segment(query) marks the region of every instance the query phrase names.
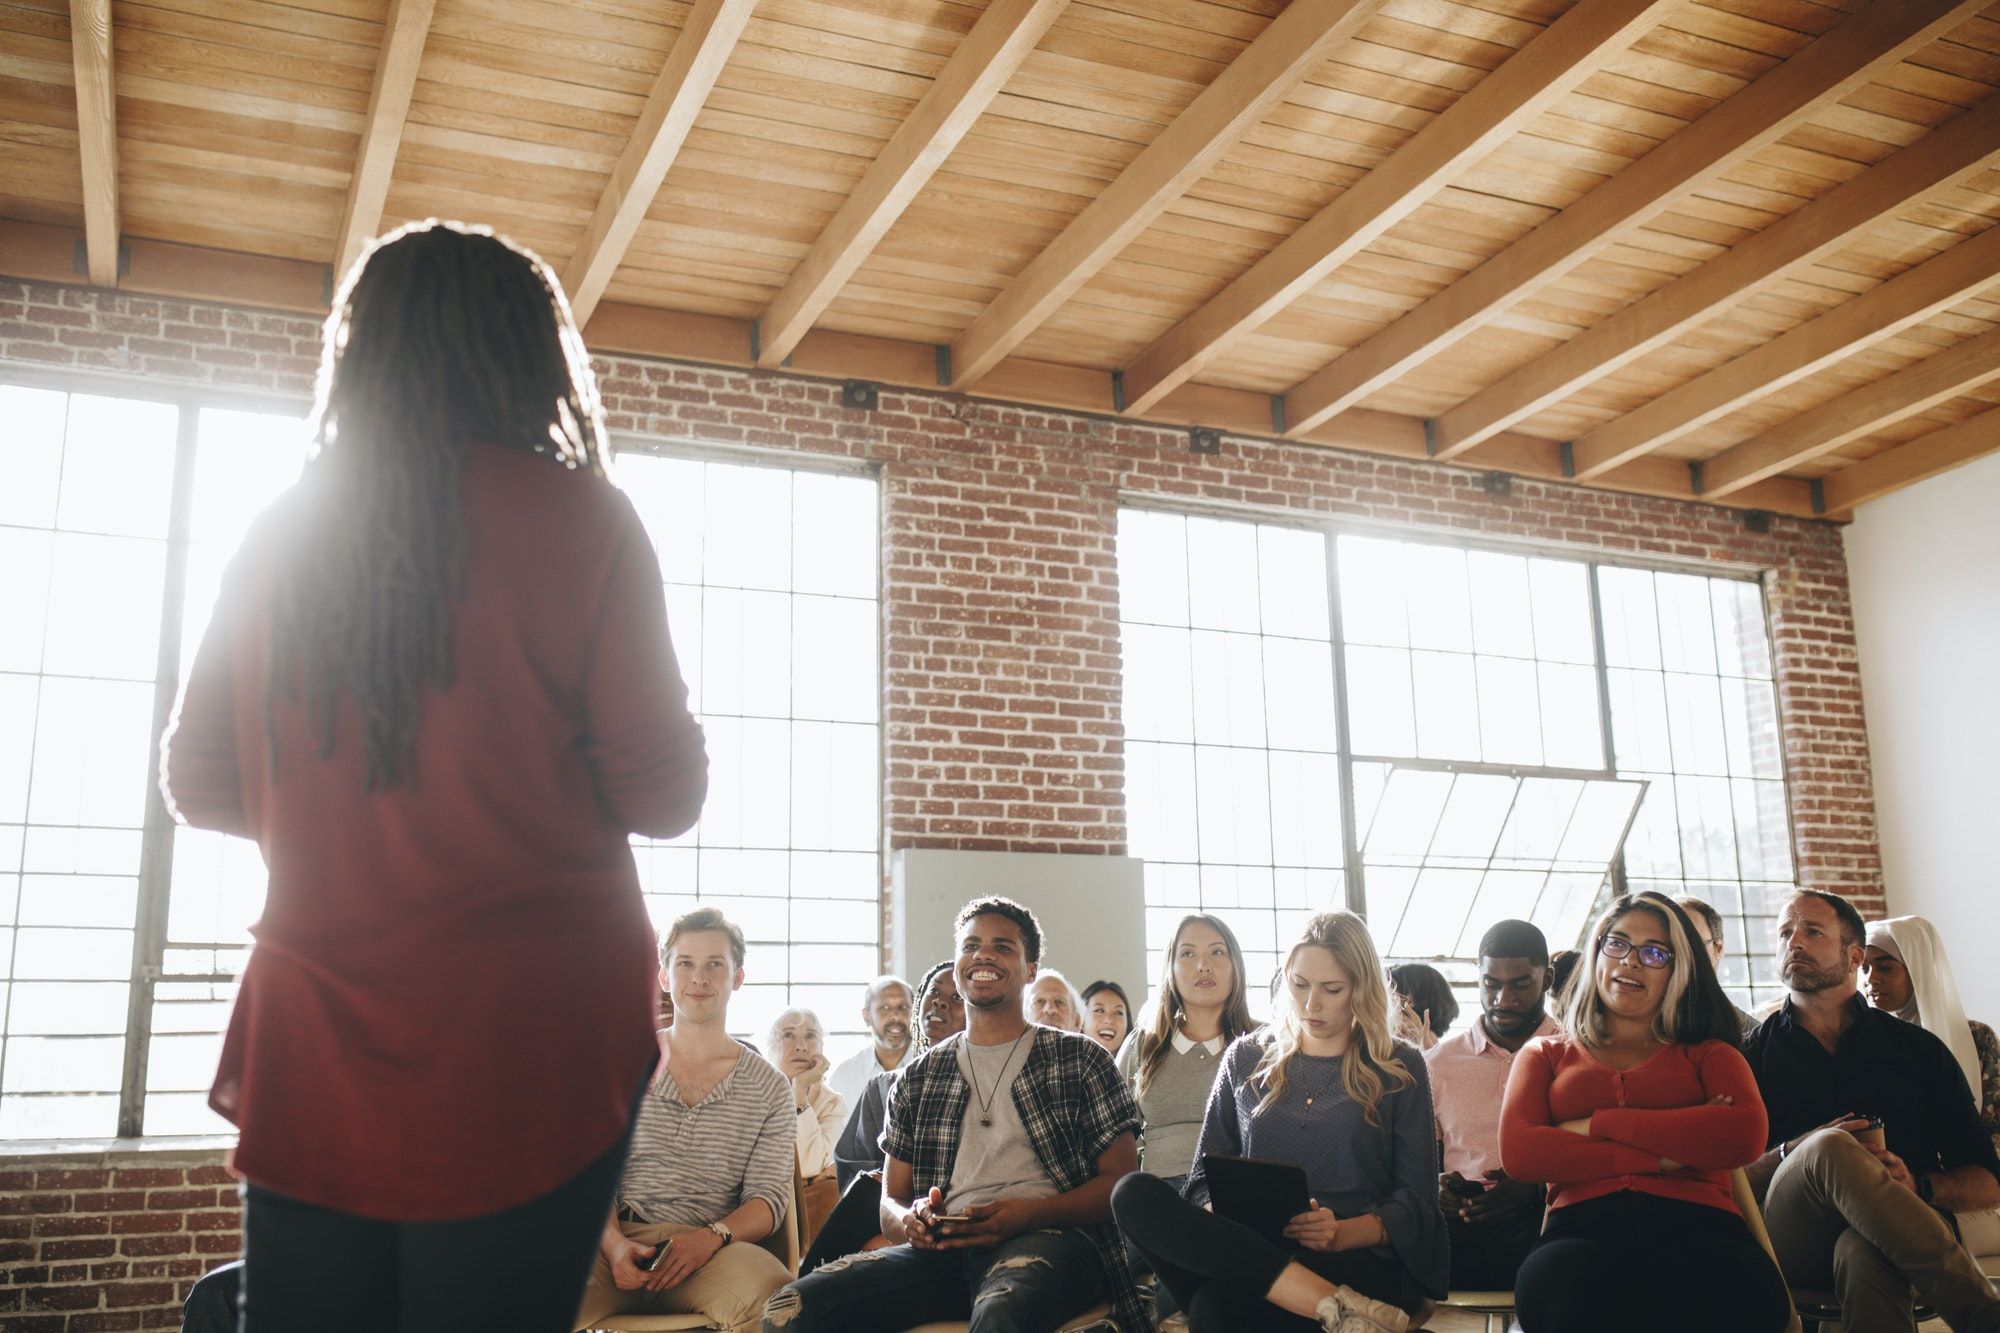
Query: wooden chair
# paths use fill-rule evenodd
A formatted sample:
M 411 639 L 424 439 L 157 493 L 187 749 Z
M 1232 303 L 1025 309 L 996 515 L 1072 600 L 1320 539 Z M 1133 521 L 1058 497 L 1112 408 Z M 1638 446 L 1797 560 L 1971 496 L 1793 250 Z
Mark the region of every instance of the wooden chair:
M 706 1316 L 698 1313 L 681 1314 L 618 1314 L 607 1316 L 592 1326 L 593 1330 L 608 1333 L 691 1333 L 697 1330 L 715 1330 L 719 1327 Z M 796 1174 L 794 1199 L 783 1224 L 769 1236 L 756 1243 L 776 1256 L 792 1275 L 797 1275 L 801 1254 L 799 1222 L 801 1201 Z
M 1781 1282 L 1783 1274 L 1757 1201 L 1743 1169 L 1739 1168 L 1731 1171 L 1732 1196 L 1753 1236 L 1778 1268 Z M 1801 1316 L 1795 1297 L 1787 1290 L 1788 1320 L 1785 1333 L 1803 1333 Z

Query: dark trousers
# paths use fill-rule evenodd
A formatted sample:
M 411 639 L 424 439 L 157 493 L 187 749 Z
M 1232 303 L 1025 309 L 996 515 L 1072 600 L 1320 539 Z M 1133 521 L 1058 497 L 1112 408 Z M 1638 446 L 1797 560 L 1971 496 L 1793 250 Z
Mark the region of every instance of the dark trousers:
M 767 1304 L 762 1324 L 763 1333 L 880 1333 L 938 1322 L 969 1319 L 969 1333 L 1050 1333 L 1103 1298 L 1105 1273 L 1092 1241 L 1080 1229 L 1032 1230 L 993 1247 L 922 1251 L 905 1244 L 850 1255 L 827 1264 L 776 1293 Z
M 1540 1210 L 1531 1210 L 1514 1224 L 1469 1224 L 1450 1212 L 1445 1215 L 1450 1251 L 1450 1287 L 1455 1291 L 1508 1291 L 1514 1289 L 1519 1269 L 1538 1240 L 1542 1216 Z
M 243 1265 L 242 1260 L 236 1260 L 210 1271 L 195 1283 L 184 1302 L 181 1333 L 237 1333 L 241 1322 L 240 1296 Z
M 827 1262 L 860 1251 L 868 1241 L 880 1236 L 880 1211 L 881 1186 L 879 1175 L 864 1172 L 856 1176 L 826 1219 L 800 1264 L 800 1276 L 810 1274 Z
M 1553 1210 L 1540 1239 L 1521 1268 L 1516 1283 L 1517 1317 L 1525 1333 L 1597 1333 L 1613 1327 L 1636 1333 L 1779 1333 L 1787 1323 L 1787 1292 L 1776 1266 L 1736 1213 L 1630 1190 Z
M 1241 1224 L 1204 1210 L 1181 1197 L 1170 1184 L 1143 1172 L 1124 1176 L 1112 1192 L 1112 1212 L 1129 1243 L 1140 1253 L 1187 1316 L 1191 1333 L 1280 1333 L 1319 1329 L 1317 1320 L 1283 1312 L 1264 1298 L 1286 1265 L 1297 1262 L 1329 1281 L 1410 1310 L 1422 1299 L 1405 1269 L 1393 1258 L 1367 1250 L 1322 1253 L 1276 1246 Z
M 381 1222 L 311 1205 L 251 1185 L 245 1188 L 244 1333 L 351 1333 L 355 1330 L 404 1330 L 414 1333 L 460 1328 L 490 1333 L 570 1333 L 622 1169 L 627 1143 L 624 1139 L 564 1185 L 521 1206 L 476 1219 L 426 1223 Z

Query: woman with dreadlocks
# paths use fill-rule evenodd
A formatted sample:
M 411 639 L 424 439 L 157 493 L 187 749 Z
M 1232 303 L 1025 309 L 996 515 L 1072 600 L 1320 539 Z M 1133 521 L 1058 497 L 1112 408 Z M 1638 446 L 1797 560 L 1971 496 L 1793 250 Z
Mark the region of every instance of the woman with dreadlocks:
M 628 835 L 674 836 L 695 824 L 706 789 L 706 755 L 671 648 L 655 551 L 628 499 L 608 480 L 601 410 L 581 339 L 552 273 L 534 256 L 483 229 L 431 221 L 389 235 L 347 275 L 327 324 L 314 453 L 299 483 L 254 523 L 232 563 L 163 746 L 163 790 L 177 819 L 259 841 L 270 885 L 225 1041 L 210 1104 L 241 1130 L 233 1164 L 246 1182 L 246 1328 L 568 1330 L 616 1187 L 635 1101 L 655 1056 L 653 946 Z

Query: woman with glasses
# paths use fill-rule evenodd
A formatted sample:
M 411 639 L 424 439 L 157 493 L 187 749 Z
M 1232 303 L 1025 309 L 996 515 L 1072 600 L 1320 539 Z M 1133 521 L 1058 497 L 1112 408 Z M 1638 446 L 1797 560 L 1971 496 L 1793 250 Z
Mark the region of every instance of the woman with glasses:
M 1751 1234 L 1733 1200 L 1730 1175 L 1764 1150 L 1768 1120 L 1752 1073 L 1738 1048 L 1738 1024 L 1687 916 L 1672 900 L 1651 892 L 1619 897 L 1593 927 L 1565 1004 L 1564 1033 L 1530 1041 L 1514 1062 L 1501 1114 L 1501 1155 L 1508 1176 L 1549 1185 L 1549 1218 L 1516 1279 L 1517 1314 L 1525 1333 L 1581 1333 L 1613 1327 L 1657 1333 L 1777 1333 L 1790 1318 L 1786 1290 L 1776 1267 Z

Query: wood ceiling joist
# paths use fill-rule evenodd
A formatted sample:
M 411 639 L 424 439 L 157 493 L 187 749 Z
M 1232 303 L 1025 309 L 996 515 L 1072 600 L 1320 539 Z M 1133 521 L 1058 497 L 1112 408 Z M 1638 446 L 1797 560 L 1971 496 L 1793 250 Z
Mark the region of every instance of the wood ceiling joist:
M 958 144 L 1068 4 L 1070 0 L 993 0 L 945 65 L 924 97 L 895 133 L 797 267 L 759 321 L 761 367 L 780 366 Z
M 1127 413 L 1144 413 L 1242 335 L 1252 332 L 1429 200 L 1465 167 L 1483 157 L 1658 25 L 1677 0 L 1609 0 L 1576 5 L 1229 285 L 1147 348 L 1124 372 Z
M 629 141 L 614 167 L 584 233 L 561 277 L 577 322 L 586 324 L 636 233 L 695 120 L 749 20 L 756 0 L 697 0 L 655 81 Z
M 1307 432 L 1454 345 L 1529 294 L 1559 279 L 1790 132 L 1819 110 L 1871 81 L 1991 5 L 1989 0 L 1876 0 L 1723 102 L 1623 171 L 1410 313 L 1316 372 L 1283 396 L 1288 435 Z
M 82 178 L 86 268 L 91 284 L 114 288 L 118 279 L 119 228 L 118 156 L 114 80 L 111 0 L 70 0 L 71 43 L 78 122 L 78 144 Z
M 1216 164 L 1245 134 L 1262 122 L 1293 88 L 1325 63 L 1336 47 L 1377 10 L 1384 0 L 1297 0 L 1281 13 L 1136 159 L 1021 272 L 951 344 L 951 386 L 961 390 L 986 375 Z
M 437 0 L 392 0 L 386 21 L 382 49 L 374 76 L 366 122 L 333 257 L 336 276 L 344 274 L 367 242 L 379 231 L 384 207 Z
M 1947 471 L 1969 461 L 2000 450 L 2000 408 L 1994 408 L 1959 423 L 1929 433 L 1896 448 L 1850 466 L 1825 478 L 1822 484 L 1823 503 L 1827 514 L 1844 514 L 1867 501 Z
M 1724 498 L 1748 485 L 1782 473 L 1891 424 L 1923 412 L 2000 377 L 2000 328 L 1995 328 L 1814 408 L 1700 463 L 1700 494 L 1707 499 Z
M 1431 435 L 1436 457 L 1448 460 L 1648 353 L 1772 281 L 1799 270 L 1846 246 L 1856 233 L 2000 161 L 2000 96 L 1996 96 L 1754 235 L 1712 261 L 1675 280 L 1435 418 Z
M 1593 480 L 1716 420 L 1759 397 L 1776 392 L 1841 360 L 1910 328 L 2000 282 L 2000 226 L 1995 226 L 1878 286 L 1590 431 L 1571 444 L 1573 475 L 1580 480 Z

